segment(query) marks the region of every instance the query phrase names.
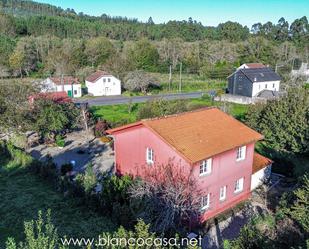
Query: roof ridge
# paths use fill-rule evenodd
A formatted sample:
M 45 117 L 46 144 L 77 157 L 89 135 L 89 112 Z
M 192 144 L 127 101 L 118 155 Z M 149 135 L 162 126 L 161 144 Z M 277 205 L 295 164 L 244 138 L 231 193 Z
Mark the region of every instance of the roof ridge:
M 166 119 L 174 117 L 182 116 L 187 114 L 199 112 L 207 110 L 216 109 L 220 109 L 214 106 L 209 106 L 211 107 L 204 107 L 193 110 L 191 110 L 179 113 L 171 114 L 159 117 L 148 118 L 146 119 L 142 119 L 141 122 L 152 121 L 160 120 L 162 119 Z

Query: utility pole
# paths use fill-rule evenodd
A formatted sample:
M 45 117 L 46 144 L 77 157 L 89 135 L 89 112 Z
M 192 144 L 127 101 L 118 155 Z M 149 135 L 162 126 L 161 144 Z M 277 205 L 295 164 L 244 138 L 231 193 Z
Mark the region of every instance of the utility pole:
M 172 77 L 172 65 L 170 65 L 169 68 L 169 93 L 171 91 L 171 87 Z
M 182 61 L 180 64 L 180 75 L 179 88 L 179 92 L 183 91 L 182 90 Z
M 283 67 L 285 66 L 281 64 L 281 65 L 276 63 L 275 72 L 277 73 L 278 72 L 278 68 Z

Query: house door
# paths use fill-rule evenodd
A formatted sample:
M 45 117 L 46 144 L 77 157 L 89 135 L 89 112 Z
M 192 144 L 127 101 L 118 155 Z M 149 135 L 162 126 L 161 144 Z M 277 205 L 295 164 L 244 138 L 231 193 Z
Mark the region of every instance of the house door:
M 109 92 L 109 88 L 107 87 L 105 87 L 105 95 L 108 95 Z
M 72 90 L 68 90 L 68 95 L 69 97 L 73 97 L 72 92 Z

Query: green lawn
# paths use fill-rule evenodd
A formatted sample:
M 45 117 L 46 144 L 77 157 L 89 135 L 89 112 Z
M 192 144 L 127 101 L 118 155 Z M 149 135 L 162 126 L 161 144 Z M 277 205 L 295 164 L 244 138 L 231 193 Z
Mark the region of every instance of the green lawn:
M 138 109 L 144 104 L 120 104 L 122 105 L 101 106 L 97 106 L 90 108 L 95 117 L 107 120 L 109 122 L 114 126 L 118 126 L 124 124 L 125 124 L 137 121 L 137 117 Z M 231 103 L 226 103 L 226 110 L 238 119 L 242 119 L 247 111 L 248 109 L 248 105 L 235 104 Z M 190 105 L 201 107 L 205 107 L 212 106 L 222 107 L 224 103 L 220 102 L 212 101 L 207 98 L 202 97 L 202 98 L 186 100 L 186 102 Z
M 8 237 L 14 237 L 18 241 L 23 240 L 23 222 L 37 218 L 38 209 L 44 211 L 51 209 L 53 221 L 58 230 L 59 236 L 68 235 L 66 236 L 93 237 L 98 235 L 105 231 L 112 231 L 117 227 L 107 218 L 89 210 L 84 204 L 79 202 L 79 200 L 70 198 L 65 198 L 60 194 L 54 190 L 52 186 L 47 182 L 34 175 L 27 170 L 19 167 L 18 163 L 10 162 L 2 155 L 0 155 L 0 236 L 0 248 L 4 248 L 4 243 Z
M 225 89 L 227 84 L 227 80 L 225 79 L 211 79 L 200 76 L 196 74 L 183 74 L 182 77 L 182 89 L 181 87 L 182 92 L 203 91 L 205 92 L 211 90 L 215 90 L 222 93 Z M 161 85 L 161 89 L 153 89 L 152 91 L 153 93 L 164 92 L 177 92 L 179 89 L 179 74 L 173 74 L 172 77 L 172 83 L 169 89 L 169 74 L 155 73 L 150 74 L 155 77 Z
M 120 105 L 100 106 L 96 106 L 91 108 L 92 113 L 95 117 L 104 119 L 108 121 L 113 124 L 122 124 L 134 122 L 136 121 L 137 112 L 140 105 L 141 104 L 130 104 L 132 105 L 126 104 L 122 104 Z

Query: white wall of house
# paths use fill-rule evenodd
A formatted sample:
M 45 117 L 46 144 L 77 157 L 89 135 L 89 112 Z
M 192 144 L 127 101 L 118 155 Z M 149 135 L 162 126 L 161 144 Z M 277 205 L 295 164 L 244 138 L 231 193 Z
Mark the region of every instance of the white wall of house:
M 75 84 L 71 85 L 65 84 L 65 85 L 61 86 L 63 85 L 57 85 L 57 92 L 59 92 L 63 91 L 67 92 L 70 97 L 69 91 L 70 92 L 73 94 L 71 96 L 75 98 L 81 97 L 82 96 L 81 85 L 82 84 Z
M 121 95 L 121 81 L 115 77 L 113 76 L 104 76 L 100 78 L 95 82 L 92 82 L 86 81 L 86 86 L 88 89 L 88 93 L 93 95 L 94 96 L 104 96 Z
M 73 93 L 72 94 L 71 96 L 75 98 L 83 96 L 82 95 L 81 84 L 77 84 L 69 85 L 68 84 L 60 85 L 55 84 L 50 78 L 48 78 L 42 82 L 41 91 L 42 92 L 60 92 L 65 91 L 69 96 L 69 92 Z
M 257 94 L 264 90 L 279 91 L 280 89 L 280 81 L 268 81 L 266 82 L 254 82 L 253 84 L 252 95 L 253 97 L 257 96 Z
M 271 165 L 268 166 L 260 170 L 253 174 L 252 173 L 251 180 L 251 191 L 258 187 L 259 186 L 264 183 L 264 181 L 268 180 L 270 178 L 271 172 Z
M 245 64 L 243 64 L 237 68 L 237 70 L 242 69 L 250 68 Z

